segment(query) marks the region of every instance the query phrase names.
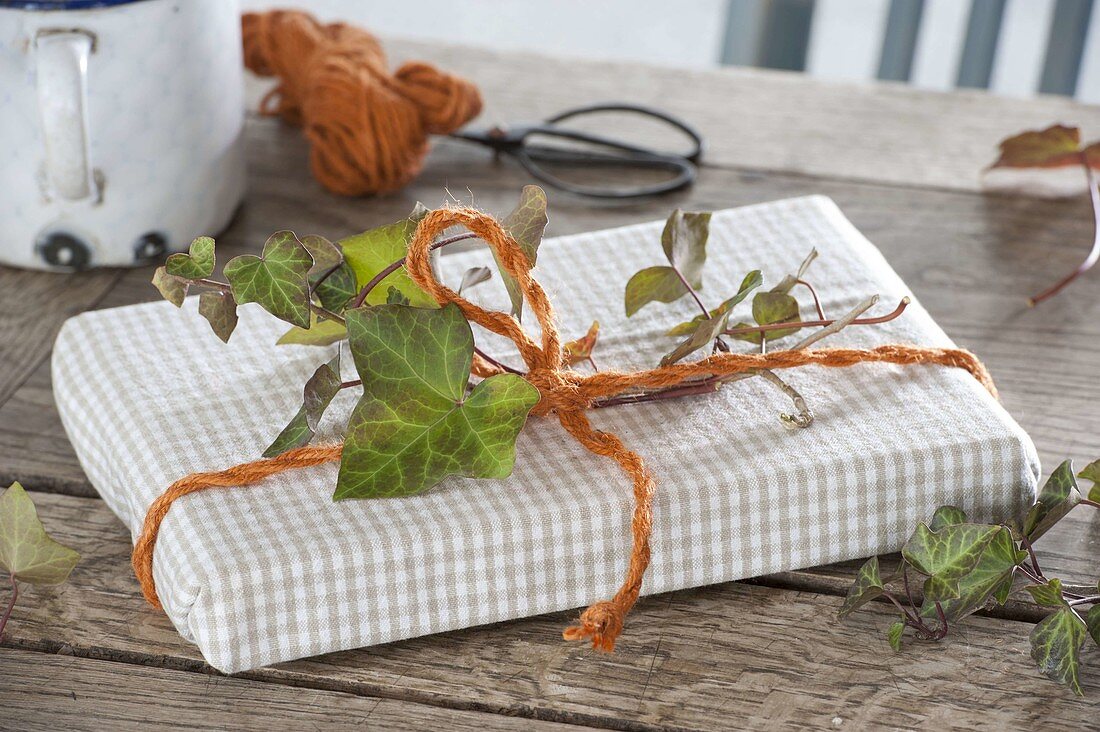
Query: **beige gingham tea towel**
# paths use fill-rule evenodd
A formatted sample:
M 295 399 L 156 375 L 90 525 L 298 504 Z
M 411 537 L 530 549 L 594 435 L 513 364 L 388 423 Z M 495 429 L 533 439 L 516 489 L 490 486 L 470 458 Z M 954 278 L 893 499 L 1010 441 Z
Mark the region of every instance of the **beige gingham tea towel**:
M 591 455 L 552 420 L 532 418 L 519 437 L 515 472 L 504 480 L 449 479 L 436 489 L 416 497 L 332 502 L 337 464 L 286 472 L 253 486 L 204 492 L 175 502 L 161 528 L 154 556 L 155 581 L 166 612 L 183 636 L 197 645 L 211 665 L 228 673 L 307 656 L 587 605 L 615 592 L 630 552 L 631 487 L 615 464 Z M 893 551 L 939 504 L 957 504 L 978 520 L 1004 518 L 1032 500 L 1040 468 L 1032 442 L 997 402 L 966 371 L 944 367 L 861 364 L 844 370 L 807 366 L 783 375 L 806 397 L 818 419 L 809 429 L 789 431 L 777 416 L 791 405 L 774 387 L 758 379 L 738 382 L 710 395 L 589 411 L 594 426 L 614 432 L 645 459 L 657 480 L 652 562 L 642 590 L 656 593 Z M 53 356 L 54 391 L 63 422 L 92 484 L 137 537 L 148 505 L 172 482 L 189 473 L 216 470 L 256 459 L 298 408 L 304 381 L 337 347 L 275 346 L 286 326 L 252 305 L 242 307 L 240 324 L 228 347 L 215 337 L 189 297 L 181 312 L 164 302 L 85 313 L 65 323 Z M 763 268 L 767 286 L 793 270 L 813 246 L 822 254 L 809 270 L 828 314 L 842 314 L 873 292 L 888 309 L 909 292 L 879 253 L 825 197 L 809 197 L 722 211 L 713 215 L 702 294 L 716 305 L 753 268 Z M 659 240 L 663 222 L 547 240 L 541 248 L 536 274 L 555 305 L 564 338 L 580 337 L 594 319 L 601 323 L 597 362 L 630 371 L 650 367 L 675 343 L 663 332 L 694 315 L 691 302 L 649 306 L 627 321 L 622 310 L 623 286 L 634 271 L 663 261 Z M 952 342 L 915 301 L 901 318 L 880 326 L 849 328 L 822 344 L 866 347 L 894 342 L 951 348 Z M 317 442 L 336 442 L 356 396 L 348 389 L 329 407 Z M 441 257 L 444 281 L 456 282 L 468 267 L 492 261 L 483 250 Z M 508 309 L 499 277 L 469 293 L 485 304 Z M 478 329 L 476 336 L 487 351 L 516 362 L 507 342 Z

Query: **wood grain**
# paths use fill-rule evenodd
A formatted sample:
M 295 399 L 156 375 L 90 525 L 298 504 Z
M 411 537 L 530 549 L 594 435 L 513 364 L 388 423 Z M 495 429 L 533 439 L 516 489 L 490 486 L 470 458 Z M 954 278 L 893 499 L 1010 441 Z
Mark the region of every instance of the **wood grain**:
M 706 164 L 911 186 L 979 190 L 979 171 L 994 160 L 997 143 L 1007 135 L 1060 122 L 1082 126 L 1086 140 L 1100 136 L 1100 108 L 1049 95 L 1024 101 L 977 91 L 930 92 L 895 83 L 829 83 L 797 73 L 732 67 L 706 72 L 691 72 L 642 64 L 555 58 L 531 53 L 500 52 L 445 44 L 390 40 L 386 46 L 395 63 L 408 58 L 426 59 L 470 78 L 480 86 L 487 104 L 475 126 L 530 122 L 585 104 L 621 100 L 651 105 L 673 113 L 695 125 L 707 140 Z
M 563 732 L 585 728 L 476 712 L 451 710 L 397 700 L 363 697 L 344 693 L 302 689 L 225 677 L 122 664 L 63 655 L 51 655 L 15 650 L 0 650 L 0 727 L 24 732 L 89 731 L 145 732 L 152 728 L 159 730 L 215 729 L 266 732 L 273 729 L 304 729 L 347 730 L 368 728 L 373 730 L 448 729 L 457 732 L 477 732 L 481 730 L 533 730 L 537 732 Z
M 1081 728 L 1095 724 L 1095 707 L 1038 676 L 1028 660 L 1027 633 L 1042 613 L 1019 603 L 968 621 L 943 645 L 911 644 L 902 655 L 891 654 L 881 636 L 893 615 L 881 604 L 839 624 L 834 614 L 858 561 L 645 598 L 614 656 L 560 642 L 560 629 L 573 613 L 556 614 L 288 663 L 228 679 L 215 675 L 161 614 L 144 606 L 129 568 L 129 534 L 99 500 L 62 494 L 91 494 L 53 408 L 46 355 L 62 319 L 86 308 L 117 306 L 154 298 L 149 269 L 101 271 L 75 276 L 0 272 L 0 482 L 20 478 L 35 495 L 47 527 L 85 556 L 68 585 L 28 589 L 16 610 L 0 658 L 0 709 L 14 698 L 21 728 L 39 723 L 23 714 L 30 706 L 48 714 L 49 728 L 78 726 L 106 711 L 110 725 L 125 728 L 145 719 L 180 724 L 187 710 L 208 709 L 212 725 L 228 727 L 256 720 L 270 726 L 366 720 L 377 726 L 529 727 L 533 720 L 625 729 L 940 727 L 995 730 L 1041 725 Z M 1100 457 L 1100 370 L 1100 298 L 1093 297 L 1100 274 L 1092 273 L 1044 307 L 1028 310 L 1023 299 L 1077 265 L 1092 235 L 1087 201 L 1052 202 L 978 195 L 977 171 L 991 159 L 996 140 L 1020 129 L 1061 120 L 1100 130 L 1100 109 L 1051 98 L 1022 102 L 972 93 L 944 95 L 888 86 L 829 85 L 791 74 L 738 70 L 694 74 L 642 66 L 552 59 L 394 40 L 389 46 L 394 58 L 423 57 L 475 78 L 486 94 L 485 122 L 527 120 L 586 102 L 619 99 L 655 104 L 695 122 L 709 139 L 707 163 L 693 189 L 660 199 L 600 204 L 550 191 L 551 236 L 663 218 L 671 208 L 714 209 L 812 193 L 828 194 L 879 248 L 947 332 L 987 360 L 1010 411 L 1034 438 L 1048 470 L 1066 456 L 1084 460 Z M 509 210 L 526 178 L 510 160 L 495 162 L 479 148 L 441 139 L 416 183 L 395 195 L 353 200 L 328 195 L 308 176 L 308 151 L 298 132 L 270 120 L 251 118 L 247 126 L 250 187 L 245 206 L 219 241 L 220 259 L 260 248 L 268 233 L 281 227 L 335 238 L 400 218 L 420 199 L 430 206 L 454 199 L 499 212 Z M 1040 556 L 1050 573 L 1077 582 L 1097 575 L 1100 519 L 1081 507 L 1039 543 Z M 1089 699 L 1100 693 L 1100 652 L 1089 646 L 1084 683 Z M 26 680 L 39 685 L 33 696 L 15 698 L 11 689 Z
M 939 644 L 911 643 L 900 656 L 890 652 L 882 635 L 894 615 L 880 603 L 842 623 L 834 619 L 841 599 L 813 593 L 731 583 L 645 598 L 636 609 L 614 655 L 561 641 L 560 630 L 574 613 L 560 613 L 287 663 L 242 674 L 239 678 L 532 718 L 622 729 L 829 728 L 839 716 L 842 728 L 860 729 L 876 721 L 907 728 L 934 724 L 958 729 L 1015 729 L 1050 714 L 1045 723 L 1073 728 L 1091 725 L 1100 688 L 1100 650 L 1090 646 L 1085 658 L 1085 701 L 1041 678 L 1029 666 L 1027 637 L 1031 624 L 981 617 L 970 618 L 949 641 Z M 39 494 L 37 499 L 48 529 L 83 555 L 68 584 L 53 588 L 29 588 L 11 620 L 5 646 L 211 674 L 194 647 L 183 642 L 164 616 L 145 605 L 129 570 L 129 534 L 98 500 Z

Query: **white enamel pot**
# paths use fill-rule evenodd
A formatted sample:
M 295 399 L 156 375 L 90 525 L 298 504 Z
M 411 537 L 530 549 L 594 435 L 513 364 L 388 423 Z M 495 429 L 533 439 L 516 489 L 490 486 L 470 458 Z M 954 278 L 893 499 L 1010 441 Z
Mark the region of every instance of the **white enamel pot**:
M 227 225 L 242 197 L 244 187 L 242 69 L 239 12 L 235 0 L 70 0 L 66 2 L 0 0 L 0 263 L 26 268 L 67 270 L 147 264 L 186 247 L 194 236 L 217 233 Z

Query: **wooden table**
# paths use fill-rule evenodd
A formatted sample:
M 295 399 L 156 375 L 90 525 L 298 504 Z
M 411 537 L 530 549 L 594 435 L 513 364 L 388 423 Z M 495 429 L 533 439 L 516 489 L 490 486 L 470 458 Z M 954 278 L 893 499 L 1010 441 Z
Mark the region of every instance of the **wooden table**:
M 857 562 L 644 598 L 614 655 L 559 640 L 571 611 L 278 665 L 227 678 L 212 671 L 159 613 L 144 605 L 129 566 L 129 534 L 97 498 L 72 453 L 53 407 L 48 365 L 51 343 L 63 319 L 82 311 L 155 299 L 148 270 L 102 270 L 73 276 L 0 271 L 0 481 L 20 480 L 33 494 L 48 529 L 84 556 L 67 585 L 25 591 L 0 648 L 0 728 L 145 728 L 149 725 L 265 728 L 346 726 L 474 729 L 857 728 L 876 725 L 1009 729 L 1041 721 L 1077 729 L 1096 724 L 1100 687 L 1100 653 L 1089 644 L 1083 701 L 1043 678 L 1030 666 L 1027 635 L 1042 612 L 1018 603 L 970 619 L 944 644 L 909 644 L 902 654 L 890 653 L 882 636 L 893 615 L 879 605 L 840 624 L 834 617 Z M 1004 135 L 1058 121 L 1081 124 L 1088 136 L 1100 133 L 1100 110 L 1053 98 L 1018 102 L 974 93 L 940 95 L 897 86 L 834 86 L 796 75 L 740 70 L 700 73 L 393 42 L 393 56 L 431 59 L 477 80 L 487 97 L 486 121 L 528 120 L 574 105 L 618 98 L 659 105 L 697 123 L 709 141 L 706 165 L 690 191 L 659 199 L 609 205 L 551 193 L 551 236 L 665 217 L 670 208 L 715 209 L 811 193 L 829 194 L 885 255 L 949 334 L 984 358 L 999 383 L 1005 406 L 1034 437 L 1047 471 L 1067 456 L 1084 462 L 1100 455 L 1100 276 L 1092 274 L 1040 309 L 1028 310 L 1023 299 L 1076 265 L 1091 239 L 1091 217 L 1086 199 L 1058 202 L 981 195 L 977 176 Z M 484 151 L 444 140 L 437 144 L 419 180 L 399 194 L 355 201 L 328 195 L 308 176 L 306 147 L 298 133 L 271 120 L 251 118 L 247 128 L 251 185 L 246 204 L 218 247 L 256 251 L 269 231 L 282 228 L 337 237 L 404 216 L 418 199 L 436 205 L 449 195 L 496 212 L 506 212 L 527 179 L 513 164 L 492 162 Z M 1055 574 L 1079 582 L 1100 575 L 1100 521 L 1081 507 L 1038 546 L 1043 562 Z

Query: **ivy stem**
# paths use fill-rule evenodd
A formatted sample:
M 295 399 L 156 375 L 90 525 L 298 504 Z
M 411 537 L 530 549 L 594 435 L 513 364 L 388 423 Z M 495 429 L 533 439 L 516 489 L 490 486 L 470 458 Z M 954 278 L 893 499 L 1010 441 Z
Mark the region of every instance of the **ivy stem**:
M 18 586 L 14 574 L 10 575 L 11 589 L 11 597 L 3 615 L 0 619 L 0 640 L 2 640 L 4 630 L 13 610 L 18 597 Z
M 401 268 L 405 263 L 404 257 L 389 265 L 378 273 L 365 285 L 360 290 L 352 306 L 353 309 L 361 307 L 369 294 L 378 284 L 391 274 Z M 457 242 L 477 238 L 477 235 L 471 232 L 467 232 L 437 241 L 430 246 L 430 250 L 432 251 Z
M 820 320 L 825 320 L 827 319 L 822 307 L 817 293 L 814 287 L 808 282 L 798 278 L 795 283 L 803 286 L 809 290 L 812 296 L 817 314 Z
M 765 333 L 769 331 L 796 328 L 829 326 L 838 321 L 832 319 L 823 319 L 812 321 L 789 321 L 765 325 L 749 326 L 725 330 L 723 334 L 731 336 L 760 333 Z M 895 309 L 890 313 L 880 316 L 865 318 L 858 318 L 848 321 L 847 325 L 868 325 L 885 323 L 895 319 L 902 314 L 910 302 L 909 297 L 903 297 Z
M 507 365 L 501 362 L 489 355 L 479 348 L 475 346 L 474 351 L 483 359 L 492 365 L 506 372 L 517 375 L 523 375 L 523 372 Z
M 1037 557 L 1031 542 L 1027 536 L 1021 536 L 1021 543 L 1025 548 L 1029 555 L 1032 567 L 1032 569 L 1037 577 L 1042 583 L 1046 583 L 1047 581 L 1044 574 L 1039 566 Z
M 1040 293 L 1029 298 L 1027 303 L 1033 307 L 1045 300 L 1057 294 L 1068 285 L 1081 275 L 1093 267 L 1100 258 L 1100 192 L 1098 188 L 1096 179 L 1091 167 L 1082 154 L 1082 163 L 1087 177 L 1091 203 L 1094 215 L 1094 238 L 1092 247 L 1085 259 L 1076 269 L 1053 285 Z
M 360 379 L 340 383 L 340 389 L 351 388 L 362 385 L 362 380 Z
M 670 263 L 670 267 L 675 273 L 687 291 L 691 296 L 700 309 L 705 318 L 710 318 L 710 312 L 703 303 L 700 297 L 694 288 L 689 283 L 685 276 L 676 265 Z
M 1073 606 L 1087 604 L 1095 604 L 1100 603 L 1100 595 L 1091 596 L 1083 597 L 1071 600 L 1068 601 L 1068 605 Z
M 1081 499 L 1079 502 L 1080 505 L 1085 505 L 1100 509 L 1100 503 L 1089 499 Z

